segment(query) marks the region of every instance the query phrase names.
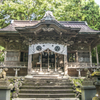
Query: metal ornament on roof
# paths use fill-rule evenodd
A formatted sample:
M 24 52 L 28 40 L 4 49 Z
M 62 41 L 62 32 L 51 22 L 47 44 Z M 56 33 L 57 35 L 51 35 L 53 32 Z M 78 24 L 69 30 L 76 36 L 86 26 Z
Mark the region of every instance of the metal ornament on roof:
M 60 54 L 67 55 L 67 46 L 66 45 L 56 44 L 44 43 L 46 44 L 33 44 L 29 46 L 29 55 L 34 54 L 40 53 L 48 49 L 56 53 Z
M 56 20 L 54 17 L 52 12 L 51 11 L 47 11 L 44 16 L 41 20 L 41 21 L 48 20 Z

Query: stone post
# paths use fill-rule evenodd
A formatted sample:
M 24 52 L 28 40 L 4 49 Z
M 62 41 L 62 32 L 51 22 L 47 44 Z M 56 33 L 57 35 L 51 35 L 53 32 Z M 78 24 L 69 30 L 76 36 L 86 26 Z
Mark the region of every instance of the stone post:
M 16 68 L 14 69 L 15 73 L 15 77 L 19 76 L 18 75 L 18 71 L 21 69 Z
M 97 45 L 96 48 L 96 54 L 97 66 L 99 65 L 99 59 L 98 54 Z
M 76 69 L 78 72 L 78 77 L 81 77 L 81 73 L 82 69 Z
M 0 100 L 10 100 L 10 86 L 9 88 L 10 83 L 5 79 L 0 79 Z
M 81 94 L 82 92 L 81 99 L 84 100 L 93 100 L 91 99 L 95 96 L 96 92 L 96 89 L 94 85 L 93 86 L 94 79 L 87 78 L 83 80 L 81 88 Z

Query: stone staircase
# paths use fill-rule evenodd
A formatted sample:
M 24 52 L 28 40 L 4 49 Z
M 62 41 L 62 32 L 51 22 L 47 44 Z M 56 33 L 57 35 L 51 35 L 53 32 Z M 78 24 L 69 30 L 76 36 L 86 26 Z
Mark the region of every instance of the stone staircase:
M 35 77 L 31 79 L 26 79 L 22 87 L 20 88 L 19 95 L 18 97 L 21 98 L 38 98 L 36 99 L 26 99 L 29 100 L 36 100 L 40 98 L 43 100 L 57 100 L 55 99 L 58 98 L 64 98 L 62 99 L 57 99 L 58 100 L 77 100 L 79 99 L 75 98 L 75 93 L 73 91 L 73 86 L 72 82 L 68 79 L 64 79 L 60 78 L 60 79 L 56 77 L 55 78 L 53 77 L 52 76 L 47 78 L 47 76 L 45 77 L 39 77 L 41 78 Z M 23 99 L 19 99 L 17 100 L 21 100 Z M 67 99 L 64 99 L 65 97 Z M 18 99 L 13 99 L 16 100 Z M 50 99 L 51 98 L 53 99 Z

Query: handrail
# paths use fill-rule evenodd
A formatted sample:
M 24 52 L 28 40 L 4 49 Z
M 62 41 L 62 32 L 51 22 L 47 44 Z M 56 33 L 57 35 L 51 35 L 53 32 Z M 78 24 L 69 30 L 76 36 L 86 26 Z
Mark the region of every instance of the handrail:
M 94 63 L 90 64 L 92 63 L 84 63 L 74 62 L 70 62 L 72 63 L 68 63 L 68 68 L 95 68 L 100 67 L 100 64 L 98 65 Z

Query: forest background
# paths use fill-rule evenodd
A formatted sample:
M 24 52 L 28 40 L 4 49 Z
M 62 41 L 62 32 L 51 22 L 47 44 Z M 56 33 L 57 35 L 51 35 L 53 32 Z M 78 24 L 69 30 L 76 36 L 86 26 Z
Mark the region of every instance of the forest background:
M 44 15 L 47 10 L 48 12 L 48 10 L 53 12 L 53 14 L 58 21 L 85 21 L 87 22 L 89 27 L 95 30 L 100 30 L 100 6 L 93 0 L 1 0 L 0 3 L 0 28 L 3 28 L 10 24 L 12 20 L 40 20 Z M 92 51 L 92 59 L 95 64 L 96 62 L 96 58 L 95 47 Z M 2 52 L 0 52 L 0 61 L 3 61 L 4 57 L 4 53 Z M 100 45 L 98 45 L 99 63 L 100 61 Z M 4 51 L 5 50 L 4 48 L 0 46 L 0 51 Z

